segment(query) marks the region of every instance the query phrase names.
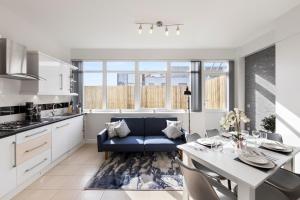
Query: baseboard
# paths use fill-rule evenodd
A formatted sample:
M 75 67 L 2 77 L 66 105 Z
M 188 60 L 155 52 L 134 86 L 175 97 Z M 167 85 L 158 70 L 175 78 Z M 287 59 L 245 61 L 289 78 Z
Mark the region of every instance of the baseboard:
M 38 173 L 30 178 L 20 185 L 19 185 L 12 191 L 6 195 L 1 198 L 0 199 L 1 200 L 9 200 L 11 199 L 26 188 L 38 179 L 44 175 L 50 170 L 53 168 L 77 150 L 85 143 L 83 142 L 81 142 L 81 143 L 74 147 L 59 158 L 57 160 L 53 161 L 47 166 L 44 168 Z
M 97 139 L 85 139 L 85 143 L 92 144 L 96 144 L 97 143 Z

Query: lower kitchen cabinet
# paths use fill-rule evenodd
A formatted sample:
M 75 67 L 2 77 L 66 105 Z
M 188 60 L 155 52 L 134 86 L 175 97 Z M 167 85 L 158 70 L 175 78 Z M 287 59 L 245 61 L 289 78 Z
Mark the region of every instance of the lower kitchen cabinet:
M 51 164 L 51 162 L 62 156 L 73 148 L 81 143 L 83 139 L 83 116 L 78 116 L 73 118 L 72 118 L 37 128 L 27 131 L 22 132 L 12 136 L 0 139 L 0 199 L 5 196 L 14 191 L 21 185 L 36 175 L 40 173 L 43 169 Z
M 83 116 L 78 116 L 80 117 L 77 117 L 66 120 L 53 124 L 52 129 L 52 158 L 53 162 L 55 160 L 70 150 L 81 142 L 83 138 Z
M 9 192 L 13 190 L 16 186 L 17 177 L 16 166 L 16 139 L 15 135 L 13 136 L 12 136 L 0 139 L 0 156 L 1 160 L 0 165 L 0 198 Z

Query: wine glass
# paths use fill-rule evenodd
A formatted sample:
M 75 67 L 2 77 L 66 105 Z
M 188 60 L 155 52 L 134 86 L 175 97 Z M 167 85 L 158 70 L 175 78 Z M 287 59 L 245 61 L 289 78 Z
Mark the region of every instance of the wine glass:
M 262 140 L 262 142 L 265 142 L 267 139 L 267 133 L 265 132 L 260 132 L 260 137 Z
M 252 133 L 252 135 L 255 139 L 256 144 L 258 145 L 258 139 L 260 136 L 260 132 L 256 130 L 253 130 Z

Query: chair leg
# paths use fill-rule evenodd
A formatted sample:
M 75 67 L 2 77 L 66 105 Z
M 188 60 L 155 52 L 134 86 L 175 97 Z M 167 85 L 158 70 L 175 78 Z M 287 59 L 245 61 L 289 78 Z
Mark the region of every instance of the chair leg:
M 106 150 L 105 152 L 105 160 L 107 160 L 109 156 L 109 154 Z
M 227 180 L 228 185 L 228 189 L 231 190 L 232 189 L 231 185 L 231 181 L 229 180 Z

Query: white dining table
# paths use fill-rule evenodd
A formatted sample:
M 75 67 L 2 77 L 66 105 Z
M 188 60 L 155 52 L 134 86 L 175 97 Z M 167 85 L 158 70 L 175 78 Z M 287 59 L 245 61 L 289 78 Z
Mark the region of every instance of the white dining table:
M 285 154 L 279 153 L 272 151 L 266 149 L 258 148 L 258 146 L 252 137 L 248 137 L 247 142 L 247 147 L 255 147 L 258 151 L 262 152 L 269 157 L 272 157 L 276 166 L 268 171 L 259 169 L 248 165 L 240 161 L 234 160 L 238 157 L 239 153 L 232 143 L 231 139 L 228 139 L 221 136 L 215 136 L 214 139 L 221 141 L 223 144 L 223 150 L 218 150 L 206 148 L 198 143 L 196 142 L 192 142 L 176 146 L 182 151 L 183 157 L 183 163 L 188 166 L 193 167 L 191 160 L 194 160 L 219 174 L 228 179 L 232 181 L 238 185 L 237 198 L 239 200 L 255 200 L 255 189 L 258 187 L 281 167 L 285 165 L 289 166 L 291 171 L 292 162 L 295 156 L 300 150 L 300 147 L 293 147 L 293 152 L 289 154 Z M 188 193 L 186 187 L 184 183 L 183 199 L 188 200 Z

